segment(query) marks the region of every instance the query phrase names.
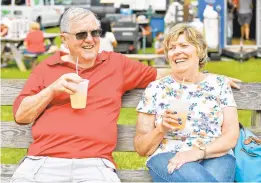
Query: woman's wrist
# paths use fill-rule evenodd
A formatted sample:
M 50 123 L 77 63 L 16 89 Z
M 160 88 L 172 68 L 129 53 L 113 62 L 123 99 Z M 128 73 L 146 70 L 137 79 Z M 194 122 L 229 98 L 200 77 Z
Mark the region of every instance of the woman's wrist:
M 194 150 L 193 154 L 195 154 L 197 158 L 197 160 L 201 160 L 205 159 L 205 152 L 201 150 L 197 147 L 198 148 L 193 148 L 193 152 Z
M 163 126 L 161 125 L 163 124 L 158 124 L 155 129 L 157 130 L 157 132 L 163 136 L 165 135 L 166 131 L 165 131 Z

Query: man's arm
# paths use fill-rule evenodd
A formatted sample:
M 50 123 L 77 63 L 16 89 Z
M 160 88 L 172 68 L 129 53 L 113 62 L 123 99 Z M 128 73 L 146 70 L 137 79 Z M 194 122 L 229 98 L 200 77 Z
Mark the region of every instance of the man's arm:
M 157 78 L 155 79 L 160 79 L 168 75 L 171 75 L 172 71 L 171 68 L 158 68 L 157 71 Z M 225 76 L 228 81 L 228 82 L 232 88 L 239 89 L 240 89 L 240 86 L 236 83 L 240 83 L 241 81 L 241 80 L 234 78 Z
M 51 101 L 52 101 L 53 97 L 53 93 L 51 89 L 51 87 L 48 87 L 44 89 L 39 93 L 35 95 L 26 97 L 23 99 L 15 115 L 15 119 L 17 123 L 24 124 L 28 124 L 34 122 L 44 110 Z
M 70 74 L 65 74 L 63 75 L 53 83 L 49 86 L 38 93 L 34 95 L 26 97 L 23 99 L 17 111 L 16 110 L 15 118 L 16 122 L 22 124 L 28 124 L 34 122 L 45 109 L 48 105 L 53 99 L 54 97 L 60 93 L 64 92 L 69 94 L 73 94 L 76 90 L 70 85 L 70 81 L 71 82 L 79 83 L 82 79 L 77 74 L 73 73 L 68 73 Z

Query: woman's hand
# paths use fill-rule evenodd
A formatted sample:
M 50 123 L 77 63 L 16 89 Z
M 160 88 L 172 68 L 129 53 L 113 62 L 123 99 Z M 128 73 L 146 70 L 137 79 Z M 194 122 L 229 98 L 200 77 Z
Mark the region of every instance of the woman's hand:
M 168 173 L 171 174 L 176 170 L 180 168 L 180 167 L 186 163 L 190 162 L 194 162 L 201 159 L 204 155 L 204 152 L 198 149 L 192 149 L 192 150 L 181 152 L 177 152 L 175 156 L 171 159 L 169 160 L 168 169 Z
M 162 119 L 162 123 L 158 124 L 157 127 L 158 127 L 160 131 L 165 133 L 169 131 L 173 131 L 173 130 L 175 131 L 179 129 L 178 126 L 182 124 L 181 121 L 181 119 L 177 113 L 178 112 L 168 109 L 167 109 L 163 115 Z

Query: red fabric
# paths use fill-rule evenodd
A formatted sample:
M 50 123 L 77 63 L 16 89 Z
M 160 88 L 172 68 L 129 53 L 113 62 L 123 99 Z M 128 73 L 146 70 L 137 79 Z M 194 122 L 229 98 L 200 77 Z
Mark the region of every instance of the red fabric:
M 237 7 L 239 5 L 239 1 L 237 0 L 233 0 L 233 2 Z
M 32 135 L 34 140 L 28 150 L 28 155 L 41 156 L 46 156 L 66 158 L 83 158 L 98 157 L 105 158 L 114 163 L 112 153 L 116 146 L 117 138 L 117 121 L 121 106 L 121 98 L 125 91 L 135 88 L 143 88 L 156 78 L 156 69 L 142 64 L 137 61 L 133 61 L 120 54 L 112 52 L 102 52 L 98 57 L 93 67 L 88 69 L 83 69 L 79 68 L 79 74 L 81 77 L 89 80 L 87 103 L 86 109 L 76 110 L 71 108 L 69 94 L 63 94 L 56 98 L 51 102 L 43 113 L 36 121 L 32 127 Z M 54 56 L 50 57 L 35 68 L 26 83 L 24 88 L 20 94 L 16 99 L 13 106 L 13 113 L 15 114 L 20 104 L 24 97 L 36 94 L 59 78 L 62 74 L 75 72 L 75 65 L 71 63 L 65 63 L 60 60 L 60 52 L 57 52 Z
M 32 31 L 28 33 L 26 38 L 25 39 L 26 43 L 27 41 L 27 51 L 30 52 L 36 53 L 41 52 L 45 52 L 44 37 L 44 35 L 42 31 L 38 30 L 34 31 Z

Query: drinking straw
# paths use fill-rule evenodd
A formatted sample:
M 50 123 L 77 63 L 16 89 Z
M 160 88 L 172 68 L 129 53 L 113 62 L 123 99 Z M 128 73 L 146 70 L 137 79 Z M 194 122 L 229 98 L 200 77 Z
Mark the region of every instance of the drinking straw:
M 185 78 L 184 76 L 181 84 L 181 91 L 180 92 L 182 98 L 183 92 L 183 88 L 185 80 Z
M 78 58 L 77 56 L 76 63 L 76 73 L 78 76 Z

